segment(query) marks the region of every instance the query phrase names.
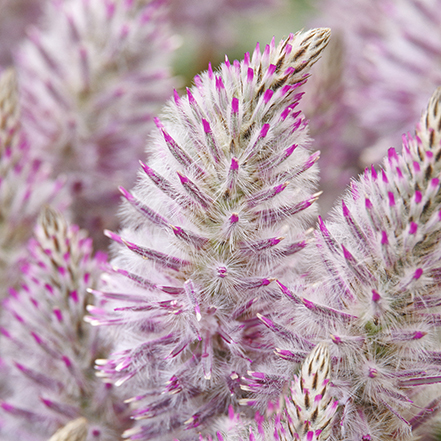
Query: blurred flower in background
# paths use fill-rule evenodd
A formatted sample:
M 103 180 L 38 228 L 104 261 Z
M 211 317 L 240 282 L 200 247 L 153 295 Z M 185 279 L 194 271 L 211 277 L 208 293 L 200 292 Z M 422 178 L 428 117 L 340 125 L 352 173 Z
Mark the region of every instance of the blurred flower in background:
M 33 142 L 33 148 L 40 158 L 52 166 L 54 174 L 65 173 L 68 179 L 67 186 L 72 198 L 72 217 L 77 224 L 88 229 L 101 247 L 103 240 L 103 227 L 114 227 L 119 197 L 117 193 L 117 185 L 130 185 L 134 182 L 137 159 L 145 156 L 145 142 L 153 123 L 153 116 L 171 92 L 170 55 L 172 48 L 164 9 L 161 1 L 150 1 L 145 5 L 124 1 L 113 2 L 100 0 L 67 0 L 62 2 L 49 1 L 40 25 L 29 29 L 29 36 L 16 54 L 16 60 L 23 113 L 23 127 Z
M 130 426 L 126 405 L 117 397 L 115 388 L 103 382 L 94 375 L 94 359 L 106 356 L 112 346 L 112 340 L 101 330 L 88 326 L 83 319 L 87 313 L 86 306 L 92 300 L 86 289 L 99 287 L 100 267 L 107 257 L 99 252 L 94 257 L 92 242 L 85 231 L 67 223 L 61 214 L 48 207 L 43 210 L 36 225 L 34 236 L 28 244 L 29 255 L 23 277 L 21 290 L 12 290 L 9 296 L 3 303 L 5 311 L 0 330 L 1 345 L 4 362 L 9 368 L 9 387 L 0 406 L 3 412 L 5 439 L 29 441 L 46 440 L 58 429 L 80 418 L 75 427 L 81 422 L 88 440 L 113 441 L 119 438 L 122 432 Z
M 27 27 L 37 21 L 42 12 L 43 7 L 47 0 L 0 0 L 0 67 L 6 67 L 12 64 L 15 51 L 26 33 Z
M 21 277 L 21 262 L 26 259 L 26 251 L 25 246 L 31 234 L 33 226 L 42 207 L 49 203 L 56 204 L 59 209 L 65 209 L 68 204 L 69 196 L 62 192 L 65 179 L 59 176 L 56 180 L 52 179 L 50 165 L 43 162 L 38 157 L 22 128 L 20 107 L 18 100 L 16 75 L 12 68 L 0 73 L 0 300 L 6 295 L 8 288 L 12 286 L 17 287 Z
M 339 169 L 343 182 L 333 181 L 330 189 L 336 197 L 348 182 L 347 175 L 372 163 L 379 163 L 389 147 L 399 147 L 402 134 L 413 130 L 413 125 L 423 110 L 434 89 L 441 84 L 441 0 L 356 0 L 349 2 L 342 0 L 314 0 L 317 15 L 310 21 L 315 25 L 332 27 L 333 35 L 342 40 L 341 69 L 341 81 L 343 88 L 334 101 L 334 119 L 346 119 L 343 125 L 339 121 L 337 125 L 344 130 L 344 137 L 334 137 L 332 130 L 318 137 L 319 143 L 316 147 L 321 150 L 323 158 L 335 158 L 329 162 L 323 159 L 320 164 L 324 172 L 323 187 L 327 187 L 327 176 L 333 179 Z M 308 98 L 315 105 L 315 92 L 311 86 Z M 311 127 L 314 131 L 314 113 L 317 109 L 313 108 Z M 330 87 L 332 97 L 336 87 Z

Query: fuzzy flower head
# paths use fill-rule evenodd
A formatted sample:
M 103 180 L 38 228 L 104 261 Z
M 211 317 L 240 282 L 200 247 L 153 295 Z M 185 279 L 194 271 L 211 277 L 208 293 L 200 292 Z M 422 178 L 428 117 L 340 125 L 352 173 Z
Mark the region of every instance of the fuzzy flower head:
M 11 367 L 12 385 L 12 395 L 0 405 L 0 409 L 6 416 L 6 432 L 12 439 L 27 440 L 47 440 L 57 429 L 67 425 L 62 431 L 67 432 L 72 421 L 82 417 L 87 436 L 84 440 L 114 441 L 128 425 L 125 414 L 125 406 L 116 399 L 112 387 L 94 377 L 94 360 L 108 353 L 111 344 L 97 331 L 83 321 L 90 298 L 86 286 L 96 287 L 100 272 L 99 267 L 105 257 L 100 255 L 92 257 L 92 243 L 83 230 L 75 226 L 69 226 L 60 214 L 48 208 L 43 211 L 35 230 L 35 236 L 29 244 L 30 257 L 24 271 L 24 281 L 21 290 L 11 290 L 10 295 L 4 302 L 5 313 L 1 331 L 3 355 L 6 363 Z
M 155 120 L 158 129 L 153 139 L 154 154 L 148 165 L 144 164 L 134 191 L 121 190 L 126 202 L 123 207 L 124 227 L 120 234 L 106 233 L 117 243 L 111 269 L 106 280 L 113 291 L 95 293 L 111 301 L 107 311 L 93 308 L 90 323 L 98 325 L 118 325 L 121 351 L 100 362 L 101 373 L 119 384 L 126 383 L 137 391 L 135 419 L 148 419 L 126 435 L 136 439 L 146 439 L 164 436 L 165 426 L 170 433 L 183 427 L 200 430 L 211 417 L 226 412 L 229 404 L 237 407 L 236 394 L 240 395 L 239 378 L 248 368 L 252 358 L 265 356 L 264 343 L 259 341 L 259 321 L 254 319 L 253 310 L 269 307 L 280 295 L 273 278 L 296 265 L 296 254 L 306 246 L 305 230 L 316 212 L 311 206 L 318 196 L 314 192 L 318 154 L 309 152 L 306 121 L 297 108 L 301 95 L 298 90 L 308 76 L 308 69 L 317 60 L 329 37 L 329 29 L 318 29 L 291 36 L 276 46 L 274 40 L 261 52 L 258 45 L 251 58 L 247 53 L 243 61 L 225 62 L 216 73 L 211 69 L 195 78 L 195 86 L 182 98 L 177 95 L 167 107 L 163 118 Z
M 424 393 L 424 387 L 441 382 L 438 326 L 440 322 L 440 228 L 441 200 L 440 196 L 441 116 L 441 88 L 434 94 L 418 126 L 414 137 L 404 137 L 402 154 L 390 149 L 382 170 L 368 169 L 358 180 L 353 182 L 331 220 L 326 223 L 320 220 L 313 267 L 323 281 L 305 293 L 309 298 L 301 298 L 286 288 L 286 293 L 297 306 L 291 317 L 291 327 L 299 329 L 307 324 L 312 332 L 323 335 L 330 334 L 331 352 L 336 358 L 334 383 L 340 391 L 340 399 L 343 404 L 340 416 L 342 433 L 351 438 L 383 440 L 395 439 L 414 440 L 415 431 L 429 415 L 436 415 L 437 402 L 418 402 L 418 396 Z
M 55 174 L 66 173 L 69 180 L 69 189 L 74 199 L 73 211 L 76 223 L 87 228 L 101 238 L 103 226 L 114 227 L 114 206 L 119 200 L 116 188 L 120 185 L 132 185 L 136 171 L 136 158 L 143 156 L 146 138 L 153 125 L 153 115 L 171 92 L 171 83 L 168 68 L 172 46 L 167 33 L 162 2 L 158 0 L 152 0 L 141 6 L 131 1 L 69 0 L 48 2 L 41 26 L 33 29 L 18 55 L 17 60 L 22 98 L 24 127 L 34 142 L 34 148 L 44 160 L 53 165 Z
M 30 145 L 23 132 L 21 122 L 20 108 L 18 103 L 16 79 L 15 73 L 11 70 L 6 70 L 0 76 L 0 299 L 6 295 L 7 287 L 17 283 L 21 272 L 17 269 L 18 261 L 23 257 L 25 244 L 28 240 L 35 221 L 42 206 L 47 203 L 56 203 L 61 210 L 65 204 L 60 204 L 58 195 L 63 184 L 63 178 L 56 181 L 50 180 L 50 169 L 32 155 Z

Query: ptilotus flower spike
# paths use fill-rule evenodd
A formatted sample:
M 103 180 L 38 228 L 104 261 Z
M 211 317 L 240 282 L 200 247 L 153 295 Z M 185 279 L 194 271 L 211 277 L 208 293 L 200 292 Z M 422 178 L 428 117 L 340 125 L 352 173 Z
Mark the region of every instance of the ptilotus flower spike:
M 337 410 L 338 402 L 332 396 L 330 391 L 331 385 L 331 360 L 328 348 L 326 343 L 319 343 L 311 352 L 302 363 L 300 371 L 291 382 L 287 393 L 283 394 L 279 408 L 274 412 L 269 413 L 266 417 L 257 414 L 254 422 L 250 423 L 236 415 L 231 415 L 220 424 L 220 430 L 216 433 L 218 441 L 234 441 L 238 440 L 257 441 L 292 441 L 296 440 L 309 441 L 319 441 L 328 440 L 331 432 L 333 418 Z M 226 430 L 221 426 L 227 426 Z
M 42 164 L 40 160 L 35 157 L 23 132 L 21 122 L 20 107 L 18 103 L 16 79 L 14 71 L 6 70 L 0 74 L 0 299 L 6 296 L 8 287 L 16 284 L 20 278 L 19 261 L 23 256 L 24 249 L 41 208 L 46 203 L 57 203 L 59 209 L 63 208 L 57 197 L 63 184 L 63 178 L 56 181 L 50 179 L 50 170 Z
M 18 53 L 17 61 L 22 99 L 24 127 L 34 142 L 34 148 L 44 160 L 53 165 L 55 174 L 64 173 L 69 177 L 68 187 L 74 199 L 73 210 L 75 223 L 86 228 L 93 234 L 95 246 L 102 246 L 104 228 L 116 228 L 115 209 L 119 200 L 118 185 L 132 186 L 138 165 L 134 159 L 144 155 L 145 140 L 153 125 L 153 117 L 172 92 L 169 68 L 172 43 L 167 31 L 163 0 L 154 0 L 143 2 L 107 0 L 69 0 L 65 1 L 49 1 L 40 27 L 32 29 L 29 39 Z
M 273 40 L 261 53 L 258 45 L 251 58 L 247 53 L 243 61 L 225 62 L 217 73 L 211 69 L 195 78 L 195 86 L 188 90 L 185 97 L 177 96 L 167 107 L 163 118 L 156 120 L 158 129 L 153 141 L 154 154 L 147 166 L 143 162 L 138 184 L 133 191 L 121 190 L 126 202 L 123 208 L 124 228 L 120 233 L 106 233 L 116 242 L 114 258 L 107 279 L 109 291 L 96 292 L 97 296 L 110 301 L 107 311 L 92 307 L 90 322 L 97 325 L 117 325 L 121 348 L 111 359 L 99 361 L 100 373 L 136 391 L 136 419 L 145 420 L 125 435 L 133 439 L 168 438 L 192 439 L 194 429 L 203 431 L 211 418 L 226 412 L 230 404 L 237 408 L 240 378 L 249 368 L 251 361 L 271 353 L 265 350 L 267 342 L 260 339 L 259 320 L 255 320 L 255 311 L 270 307 L 281 294 L 273 279 L 284 275 L 289 267 L 296 267 L 297 255 L 307 244 L 304 231 L 310 224 L 315 212 L 316 161 L 319 154 L 309 152 L 306 122 L 297 107 L 301 96 L 297 90 L 306 80 L 309 67 L 317 60 L 329 37 L 329 29 L 318 29 L 292 35 L 276 46 Z
M 86 306 L 91 300 L 86 286 L 97 287 L 101 265 L 105 256 L 98 254 L 93 258 L 91 239 L 76 226 L 69 226 L 59 213 L 48 208 L 43 211 L 35 230 L 35 236 L 29 244 L 30 257 L 24 272 L 23 287 L 19 290 L 11 290 L 10 295 L 4 302 L 4 316 L 0 332 L 2 353 L 5 363 L 11 367 L 10 372 L 11 396 L 0 404 L 0 411 L 5 415 L 7 439 L 47 441 L 52 435 L 54 440 L 76 439 L 80 440 L 91 439 L 113 441 L 120 439 L 121 433 L 130 426 L 126 406 L 116 397 L 114 388 L 94 376 L 94 360 L 108 354 L 111 345 L 101 332 L 85 323 Z M 63 434 L 68 438 L 61 438 Z
M 321 286 L 316 286 L 308 305 L 310 319 L 321 317 L 322 329 L 316 328 L 318 334 L 331 334 L 332 352 L 336 359 L 333 382 L 340 388 L 343 406 L 340 417 L 342 433 L 350 439 L 401 440 L 416 440 L 418 425 L 436 414 L 440 396 L 428 401 L 431 385 L 441 382 L 439 339 L 440 312 L 441 194 L 440 190 L 441 154 L 441 87 L 434 94 L 418 126 L 414 137 L 404 137 L 402 154 L 390 149 L 382 170 L 368 169 L 358 180 L 353 182 L 332 219 L 326 223 L 320 221 L 317 236 L 317 253 L 314 267 L 321 275 L 328 274 Z M 351 313 L 346 322 L 328 314 L 330 308 L 342 314 Z

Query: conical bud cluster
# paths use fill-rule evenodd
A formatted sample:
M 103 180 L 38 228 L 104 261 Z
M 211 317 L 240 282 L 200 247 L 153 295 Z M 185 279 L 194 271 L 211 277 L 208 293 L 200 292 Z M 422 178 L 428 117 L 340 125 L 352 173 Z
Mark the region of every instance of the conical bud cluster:
M 267 342 L 260 338 L 260 321 L 255 318 L 255 310 L 265 311 L 281 294 L 273 280 L 296 266 L 296 254 L 306 246 L 305 230 L 310 224 L 315 212 L 313 205 L 319 195 L 314 192 L 318 153 L 309 153 L 306 121 L 297 107 L 301 98 L 300 87 L 307 80 L 309 67 L 316 61 L 329 38 L 329 29 L 318 29 L 290 36 L 276 47 L 274 40 L 261 52 L 258 45 L 251 58 L 247 53 L 243 61 L 225 62 L 217 73 L 211 69 L 195 78 L 195 86 L 187 90 L 187 97 L 176 97 L 167 107 L 163 118 L 156 120 L 158 130 L 153 138 L 151 150 L 155 152 L 148 165 L 143 163 L 137 186 L 131 191 L 120 188 L 126 202 L 123 209 L 124 227 L 119 234 L 108 232 L 108 236 L 118 243 L 106 283 L 112 290 L 95 294 L 110 301 L 107 310 L 91 308 L 93 325 L 118 325 L 121 351 L 98 363 L 102 374 L 109 377 L 118 385 L 125 383 L 137 391 L 132 401 L 136 403 L 135 418 L 144 421 L 126 435 L 136 439 L 165 438 L 165 430 L 177 437 L 176 428 L 203 430 L 210 418 L 226 412 L 230 404 L 237 408 L 237 397 L 242 396 L 238 381 L 254 360 L 265 356 Z

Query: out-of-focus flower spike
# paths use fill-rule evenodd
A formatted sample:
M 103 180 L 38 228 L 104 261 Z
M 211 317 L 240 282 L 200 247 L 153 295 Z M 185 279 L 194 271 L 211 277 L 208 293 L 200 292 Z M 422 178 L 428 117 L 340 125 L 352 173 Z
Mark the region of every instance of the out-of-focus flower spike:
M 95 377 L 93 366 L 95 358 L 108 355 L 110 343 L 101 331 L 86 324 L 87 306 L 91 299 L 87 286 L 92 287 L 92 292 L 97 292 L 102 262 L 101 256 L 94 257 L 92 251 L 93 245 L 83 230 L 68 224 L 61 214 L 47 207 L 42 212 L 34 230 L 34 239 L 29 242 L 28 266 L 22 289 L 5 299 L 4 325 L 9 335 L 2 336 L 2 355 L 14 374 L 14 381 L 5 411 L 10 414 L 5 427 L 12 436 L 26 433 L 26 438 L 44 441 L 58 429 L 54 439 L 70 435 L 74 438 L 77 429 L 79 437 L 88 424 L 95 433 L 106 433 L 110 430 L 120 434 L 130 426 L 127 409 L 111 389 Z M 70 422 L 77 417 L 82 417 L 83 421 Z M 17 407 L 23 408 L 22 412 L 13 411 Z M 99 306 L 89 306 L 100 310 Z
M 105 227 L 114 229 L 117 224 L 114 205 L 118 183 L 129 187 L 133 184 L 137 166 L 132 159 L 144 156 L 144 141 L 153 126 L 153 114 L 173 90 L 169 71 L 170 55 L 173 48 L 166 20 L 166 9 L 162 1 L 111 2 L 96 0 L 87 2 L 70 0 L 63 2 L 45 1 L 44 16 L 39 25 L 33 28 L 31 35 L 18 51 L 16 56 L 23 112 L 23 126 L 32 141 L 35 153 L 53 168 L 53 175 L 66 174 L 67 186 L 74 203 L 73 212 L 76 223 L 92 232 L 98 247 L 104 246 L 101 230 Z M 177 147 L 170 141 L 170 148 Z
M 69 198 L 64 194 L 62 203 L 60 202 L 63 183 L 62 177 L 55 181 L 50 178 L 50 169 L 47 165 L 42 163 L 41 158 L 36 158 L 34 152 L 22 128 L 22 118 L 18 100 L 16 75 L 13 69 L 2 71 L 0 78 L 0 213 L 0 298 L 4 297 L 9 286 L 16 286 L 21 276 L 20 263 L 25 257 L 25 247 L 40 210 L 45 204 L 52 203 L 62 210 L 69 204 Z

